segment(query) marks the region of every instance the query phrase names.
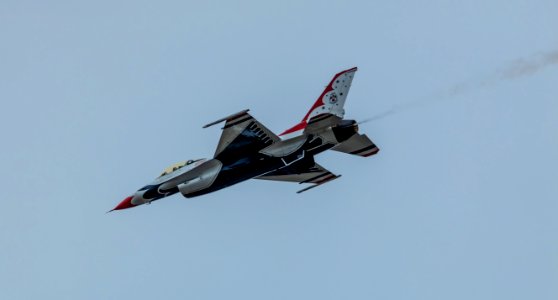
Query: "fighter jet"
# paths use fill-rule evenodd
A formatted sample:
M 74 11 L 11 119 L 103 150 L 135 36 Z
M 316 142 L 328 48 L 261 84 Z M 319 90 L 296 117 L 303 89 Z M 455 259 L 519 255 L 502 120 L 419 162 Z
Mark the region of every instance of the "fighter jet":
M 336 74 L 299 123 L 280 134 L 276 135 L 253 117 L 245 110 L 223 118 L 203 126 L 205 128 L 224 122 L 223 130 L 213 158 L 209 159 L 194 159 L 172 165 L 164 170 L 154 181 L 140 189 L 132 195 L 126 198 L 111 211 L 125 209 L 152 202 L 179 192 L 187 199 L 216 191 L 249 179 L 256 179 L 293 182 L 310 185 L 296 192 L 301 193 L 341 177 L 332 173 L 315 162 L 314 156 L 329 149 L 363 157 L 373 156 L 380 150 L 365 134 L 360 134 L 358 124 L 355 120 L 344 119 L 344 106 L 357 67 Z

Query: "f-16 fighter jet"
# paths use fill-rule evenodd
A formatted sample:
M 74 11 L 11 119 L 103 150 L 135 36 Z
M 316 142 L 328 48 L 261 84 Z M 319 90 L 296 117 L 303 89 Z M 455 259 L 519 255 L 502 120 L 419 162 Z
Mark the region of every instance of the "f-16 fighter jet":
M 360 134 L 357 121 L 344 119 L 344 105 L 357 67 L 337 73 L 300 122 L 291 128 L 278 135 L 275 134 L 249 114 L 247 109 L 205 125 L 204 128 L 224 122 L 222 134 L 213 158 L 209 159 L 195 159 L 175 164 L 165 169 L 159 177 L 122 201 L 113 210 L 125 209 L 148 203 L 180 192 L 183 196 L 188 198 L 207 194 L 249 179 L 256 179 L 295 182 L 310 185 L 298 191 L 300 193 L 341 177 L 332 173 L 314 161 L 314 156 L 329 149 L 354 155 L 368 157 L 378 153 L 379 149 L 365 134 Z

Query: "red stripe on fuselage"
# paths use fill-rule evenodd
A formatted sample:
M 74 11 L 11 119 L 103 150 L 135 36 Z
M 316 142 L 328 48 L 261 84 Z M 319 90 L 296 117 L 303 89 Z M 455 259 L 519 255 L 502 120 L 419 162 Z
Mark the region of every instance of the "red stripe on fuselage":
M 305 128 L 306 128 L 307 124 L 304 120 L 296 125 L 280 134 L 278 135 L 280 136 L 292 133 L 297 131 L 302 130 Z

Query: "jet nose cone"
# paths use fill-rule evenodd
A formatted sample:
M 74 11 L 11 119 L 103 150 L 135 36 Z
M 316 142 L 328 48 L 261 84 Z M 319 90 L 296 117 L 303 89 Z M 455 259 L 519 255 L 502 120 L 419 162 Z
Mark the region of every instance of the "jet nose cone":
M 132 203 L 133 196 L 130 196 L 126 198 L 120 203 L 112 210 L 110 211 L 116 210 L 120 210 L 130 208 L 138 205 L 136 205 Z

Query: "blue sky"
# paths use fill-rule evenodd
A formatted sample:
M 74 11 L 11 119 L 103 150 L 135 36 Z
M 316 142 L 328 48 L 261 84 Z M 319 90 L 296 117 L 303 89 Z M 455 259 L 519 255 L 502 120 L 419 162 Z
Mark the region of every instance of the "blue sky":
M 1 178 L 4 195 L 0 212 L 0 299 L 395 299 L 558 299 L 558 183 L 558 63 L 549 60 L 533 72 L 510 78 L 501 75 L 523 64 L 533 64 L 558 50 L 558 1 L 387 1 L 274 1 L 195 1 L 4 1 L 0 2 L 0 94 Z M 199 198 L 185 199 L 178 195 L 143 207 L 104 214 L 124 198 L 157 176 L 167 165 L 182 160 L 212 156 L 220 134 L 218 126 L 202 130 L 201 125 L 246 108 L 266 126 L 278 133 L 298 122 L 336 71 L 359 66 L 346 106 L 347 117 L 362 120 L 397 108 L 397 112 L 360 126 L 382 148 L 379 154 L 367 159 L 335 153 L 323 153 L 316 160 L 343 178 L 298 196 L 296 184 L 250 181 Z

